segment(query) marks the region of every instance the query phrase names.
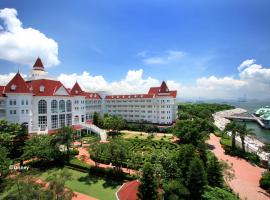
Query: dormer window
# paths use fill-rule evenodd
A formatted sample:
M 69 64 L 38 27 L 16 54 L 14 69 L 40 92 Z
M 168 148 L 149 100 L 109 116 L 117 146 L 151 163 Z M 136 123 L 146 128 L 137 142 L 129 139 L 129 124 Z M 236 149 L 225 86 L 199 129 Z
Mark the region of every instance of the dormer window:
M 14 84 L 11 85 L 11 90 L 14 91 L 16 90 L 16 85 Z
M 167 87 L 166 92 L 169 92 L 169 89 Z
M 78 90 L 75 90 L 75 94 L 78 94 Z
M 39 89 L 40 92 L 44 92 L 45 90 L 45 86 L 43 85 L 41 85 Z

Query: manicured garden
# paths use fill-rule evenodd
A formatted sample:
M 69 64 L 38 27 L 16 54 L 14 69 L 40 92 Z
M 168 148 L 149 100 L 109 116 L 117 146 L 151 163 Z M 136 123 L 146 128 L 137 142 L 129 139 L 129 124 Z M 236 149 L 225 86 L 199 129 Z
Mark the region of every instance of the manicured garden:
M 115 194 L 118 189 L 123 183 L 122 181 L 117 181 L 110 179 L 106 178 L 98 177 L 94 175 L 90 175 L 87 173 L 74 170 L 70 169 L 67 168 L 67 171 L 71 173 L 71 180 L 68 180 L 65 185 L 72 190 L 81 193 L 94 197 L 101 200 L 116 199 L 116 198 Z M 51 173 L 59 171 L 61 169 L 55 168 L 52 169 L 45 172 L 41 173 L 39 177 L 43 180 L 46 180 Z
M 141 133 L 137 134 L 139 133 L 126 132 L 122 131 L 120 137 L 123 139 L 150 139 L 159 141 L 160 140 L 169 142 L 172 138 L 172 136 L 169 136 L 165 134 L 164 135 L 150 134 L 145 133 Z

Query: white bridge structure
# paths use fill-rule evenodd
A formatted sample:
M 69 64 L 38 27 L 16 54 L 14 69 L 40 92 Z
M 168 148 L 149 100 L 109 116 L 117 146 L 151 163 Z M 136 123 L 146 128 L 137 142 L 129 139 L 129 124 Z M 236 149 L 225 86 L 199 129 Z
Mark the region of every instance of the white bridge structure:
M 106 130 L 100 128 L 93 124 L 83 123 L 85 124 L 80 124 L 82 128 L 82 129 L 86 129 L 88 133 L 89 130 L 91 134 L 91 132 L 92 132 L 99 135 L 101 139 L 101 142 L 103 142 L 107 141 L 107 135 Z

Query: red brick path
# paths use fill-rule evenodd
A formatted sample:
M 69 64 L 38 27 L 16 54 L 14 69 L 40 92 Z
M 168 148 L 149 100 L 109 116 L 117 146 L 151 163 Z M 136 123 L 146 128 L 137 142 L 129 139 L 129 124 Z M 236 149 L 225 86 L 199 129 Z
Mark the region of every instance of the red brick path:
M 212 151 L 218 158 L 222 160 L 227 162 L 228 164 L 232 163 L 233 164 L 233 168 L 235 171 L 235 178 L 231 181 L 229 183 L 230 186 L 237 194 L 238 192 L 242 200 L 243 199 L 247 198 L 249 200 L 268 200 L 270 199 L 270 195 L 265 192 L 264 190 L 259 187 L 259 182 L 261 175 L 264 170 L 264 169 L 257 166 L 255 166 L 246 161 L 246 160 L 235 157 L 229 156 L 230 155 L 225 155 L 223 148 L 221 146 L 220 142 L 220 138 L 216 136 L 213 134 L 211 134 L 207 144 L 214 145 L 214 149 Z

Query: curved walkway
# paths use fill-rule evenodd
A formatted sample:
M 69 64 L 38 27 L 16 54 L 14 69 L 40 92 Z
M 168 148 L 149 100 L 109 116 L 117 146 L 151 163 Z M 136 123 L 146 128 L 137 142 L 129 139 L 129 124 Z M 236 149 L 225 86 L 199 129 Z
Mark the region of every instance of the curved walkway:
M 261 175 L 264 170 L 264 169 L 257 166 L 255 166 L 251 164 L 245 160 L 240 158 L 230 156 L 225 154 L 223 149 L 221 146 L 220 142 L 220 138 L 214 135 L 214 134 L 210 134 L 210 139 L 206 142 L 209 144 L 213 146 L 213 148 L 212 152 L 220 159 L 227 162 L 229 164 L 233 163 L 232 164 L 235 172 L 235 178 L 231 181 L 229 183 L 230 187 L 234 190 L 235 193 L 238 193 L 241 199 L 254 200 L 268 200 L 270 199 L 270 195 L 265 192 L 264 190 L 259 187 L 259 182 Z

